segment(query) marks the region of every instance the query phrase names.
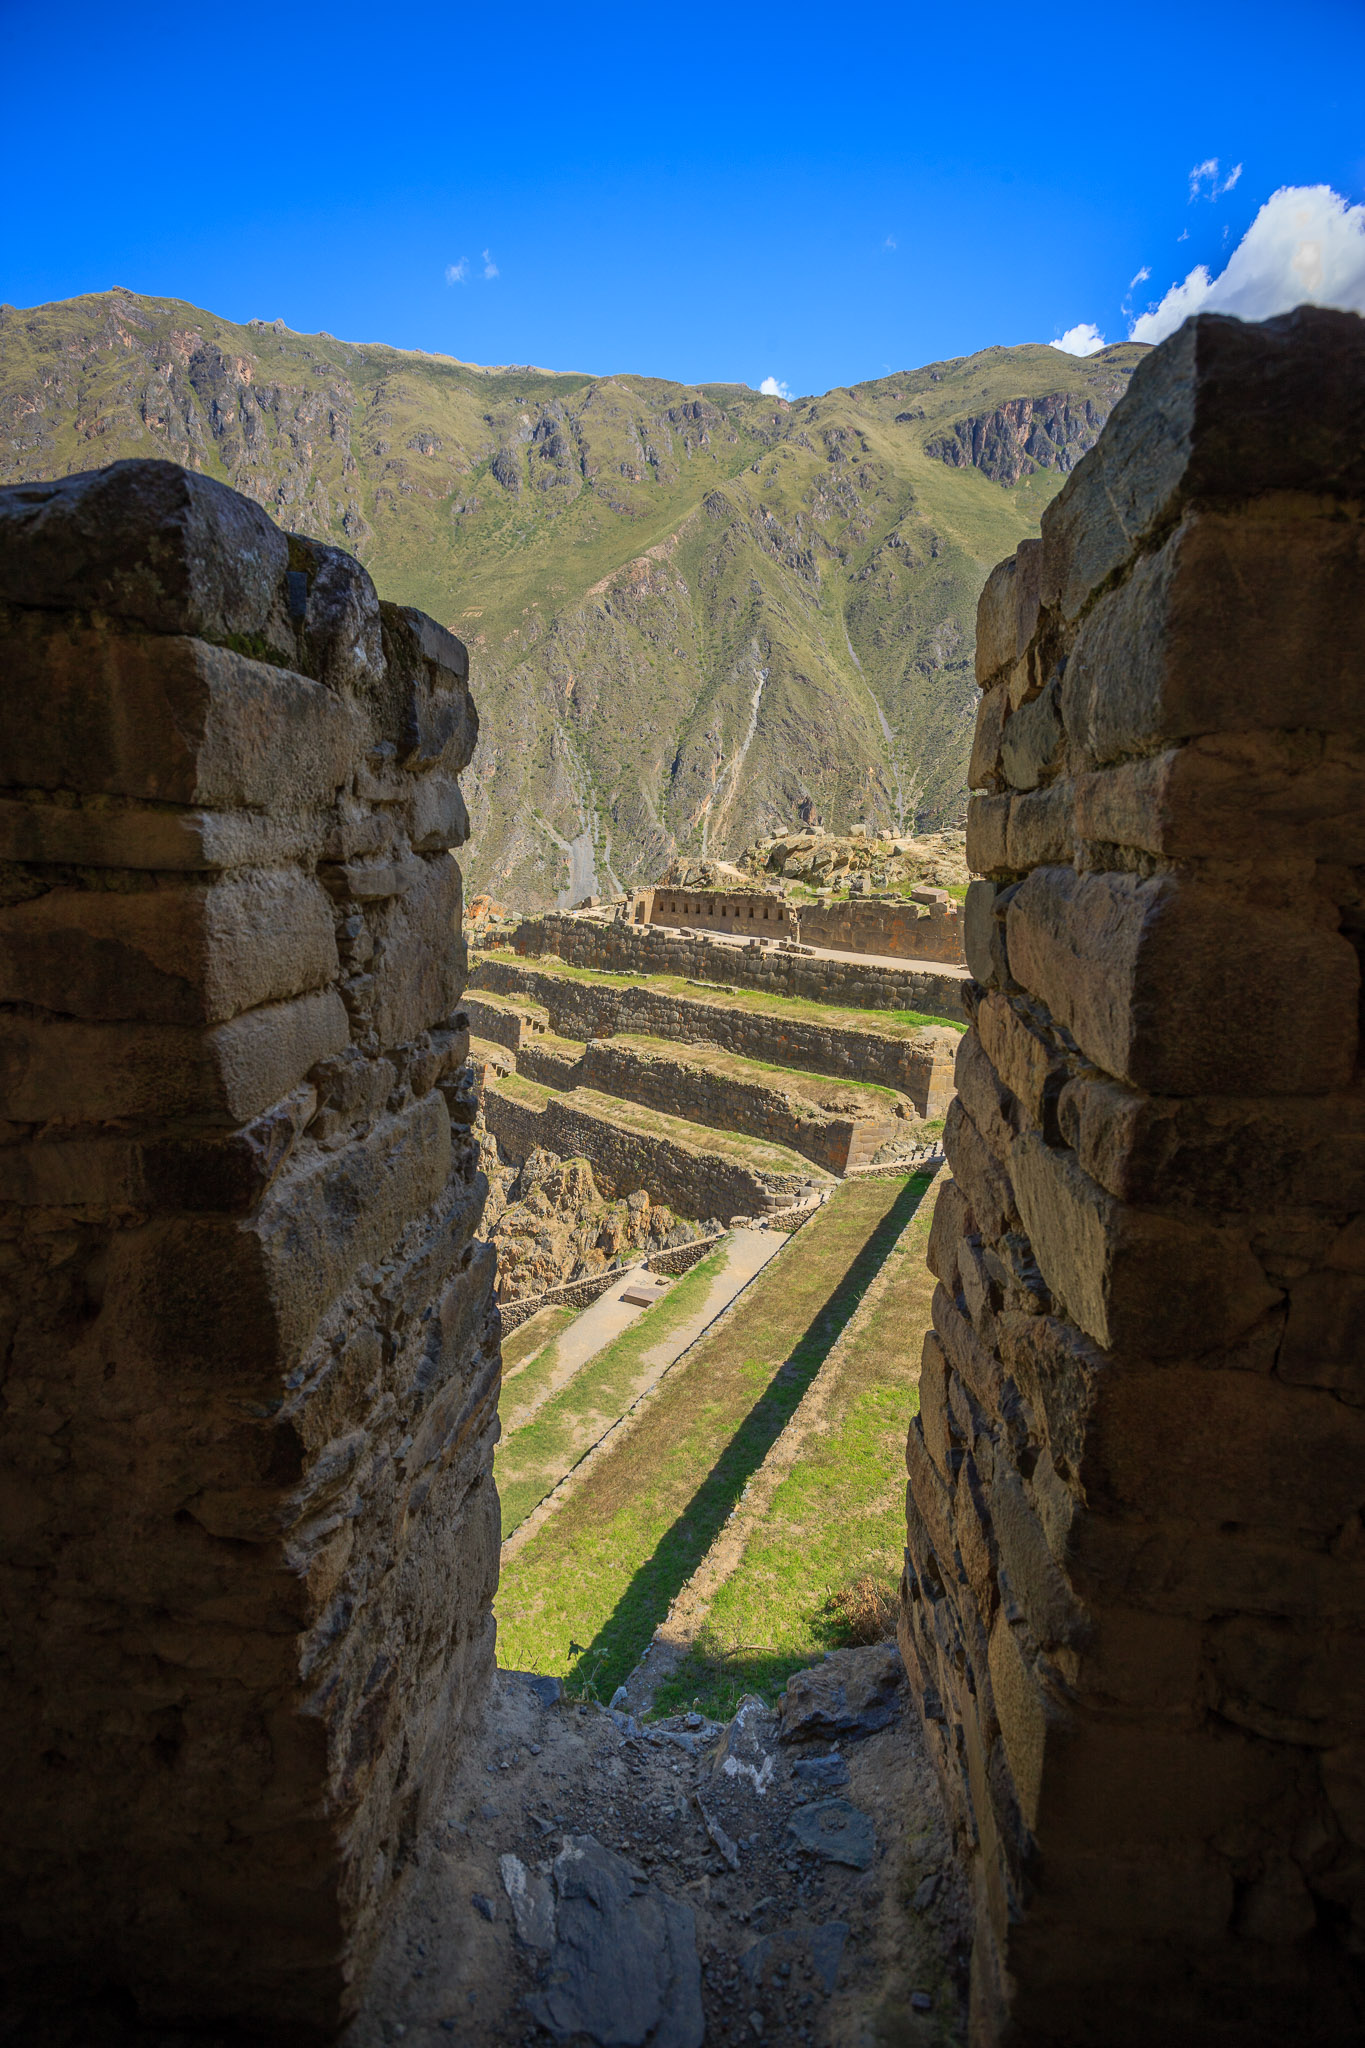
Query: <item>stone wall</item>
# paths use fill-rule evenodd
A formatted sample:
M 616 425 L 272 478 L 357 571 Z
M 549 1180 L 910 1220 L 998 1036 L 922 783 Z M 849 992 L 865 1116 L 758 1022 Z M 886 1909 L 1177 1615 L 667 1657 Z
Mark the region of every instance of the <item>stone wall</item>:
M 746 1165 L 732 1156 L 689 1143 L 676 1126 L 644 1128 L 614 1114 L 611 1098 L 586 1089 L 562 1095 L 524 1083 L 501 1084 L 489 1078 L 485 1083 L 483 1107 L 486 1124 L 508 1162 L 519 1165 L 538 1146 L 564 1159 L 586 1158 L 603 1193 L 612 1200 L 642 1188 L 690 1219 L 727 1221 L 731 1215 L 757 1213 L 770 1193 L 796 1193 L 808 1180 L 793 1158 L 790 1171 L 771 1165 Z
M 777 942 L 798 936 L 795 915 L 781 897 L 766 891 L 721 893 L 659 886 L 637 892 L 631 900 L 630 919 L 636 924 L 683 930 L 717 931 Z
M 909 960 L 941 962 L 960 966 L 965 963 L 962 917 L 958 903 L 944 890 L 927 888 L 915 891 L 909 900 L 870 899 L 804 904 L 799 907 L 796 935 L 801 943 L 835 950 Z
M 843 1079 L 857 1079 L 892 1087 L 908 1096 L 922 1117 L 943 1115 L 953 1094 L 953 1067 L 959 1034 L 943 1026 L 926 1026 L 906 1036 L 849 1021 L 846 1025 L 789 1016 L 704 995 L 675 995 L 623 981 L 619 985 L 584 981 L 490 957 L 478 959 L 471 978 L 471 1006 L 479 1033 L 516 1051 L 535 1039 L 538 1009 L 558 1034 L 583 1041 L 627 1032 L 717 1045 L 736 1054 Z M 509 998 L 527 997 L 525 1023 L 504 1006 L 478 1003 L 478 991 Z
M 641 974 L 674 974 L 828 1004 L 868 1009 L 908 1010 L 962 1022 L 962 974 L 884 967 L 867 960 L 838 961 L 753 945 L 744 947 L 623 922 L 549 915 L 525 921 L 513 935 L 513 949 L 524 958 L 551 954 L 580 967 Z
M 511 1302 L 504 1302 L 500 1309 L 503 1335 L 510 1333 L 545 1307 L 555 1305 L 586 1307 L 621 1280 L 624 1267 L 612 1266 L 599 1274 Z M 655 1274 L 677 1276 L 689 1270 L 729 1237 L 729 1231 L 721 1231 L 648 1255 L 635 1265 Z
M 960 907 L 943 889 L 927 888 L 914 891 L 908 900 L 879 898 L 791 904 L 768 892 L 719 892 L 659 886 L 635 893 L 628 917 L 632 925 L 739 935 L 765 943 L 787 940 L 857 954 L 964 965 Z
M 1141 363 L 1100 439 L 1044 516 L 1043 535 L 994 572 L 981 599 L 969 852 L 970 1010 L 929 1253 L 939 1283 L 907 1454 L 910 1478 L 902 1647 L 977 1898 L 970 2040 L 1067 2048 L 1246 2048 L 1359 2041 L 1365 2021 L 1359 1962 L 1365 1940 L 1365 1349 L 1365 1103 L 1358 1071 L 1359 957 L 1365 913 L 1365 322 L 1304 310 L 1261 326 L 1201 315 Z
M 457 778 L 477 734 L 463 647 L 429 618 L 378 601 L 367 573 L 340 551 L 285 535 L 248 499 L 167 463 L 122 462 L 102 472 L 0 491 L 0 629 L 6 682 L 0 717 L 0 1256 L 6 1371 L 0 1462 L 6 1597 L 0 1740 L 10 1782 L 0 1859 L 0 1968 L 16 1996 L 33 1971 L 53 1990 L 118 1991 L 144 2019 L 240 2026 L 253 2041 L 327 2039 L 350 2006 L 466 1705 L 491 1671 L 499 1521 L 490 1470 L 500 1368 L 490 1249 L 475 1241 L 485 1186 L 470 1139 L 459 871 L 447 850 L 467 833 Z

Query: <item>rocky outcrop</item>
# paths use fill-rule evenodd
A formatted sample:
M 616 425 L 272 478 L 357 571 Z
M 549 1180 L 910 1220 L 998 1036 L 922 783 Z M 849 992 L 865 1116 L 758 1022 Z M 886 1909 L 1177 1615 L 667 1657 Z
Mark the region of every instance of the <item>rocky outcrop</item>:
M 1358 1040 L 1365 804 L 1365 321 L 1304 309 L 1260 326 L 1200 315 L 1143 363 L 1103 435 L 1044 518 L 1042 538 L 996 569 L 981 600 L 969 856 L 981 876 L 968 899 L 971 1030 L 962 1042 L 929 1258 L 938 1286 L 908 1444 L 908 1539 L 901 1646 L 975 1893 L 971 2041 L 1062 2048 L 1352 2043 L 1360 2038 L 1365 1849 L 1360 1697 L 1365 1661 L 1365 1381 L 1361 1361 L 1365 1132 Z
M 423 614 L 380 603 L 365 570 L 338 550 L 287 536 L 249 499 L 167 463 L 132 463 L 0 492 L 0 629 L 6 674 L 0 806 L 0 1297 L 7 1371 L 0 1452 L 7 1590 L 0 1738 L 11 1780 L 0 1866 L 0 1949 L 8 1992 L 110 1987 L 147 2027 L 169 2019 L 295 2043 L 330 2037 L 354 2001 L 466 1706 L 490 1674 L 499 1522 L 490 1471 L 500 1364 L 466 1061 L 459 871 L 448 851 L 467 830 L 457 781 L 477 731 L 462 645 Z
M 952 467 L 974 467 L 996 483 L 1009 487 L 1042 469 L 1068 474 L 1086 451 L 1093 447 L 1115 402 L 1126 388 L 1127 378 L 1120 374 L 1088 393 L 1064 391 L 1043 396 L 1013 398 L 985 413 L 955 421 L 951 430 L 925 442 L 925 452 Z

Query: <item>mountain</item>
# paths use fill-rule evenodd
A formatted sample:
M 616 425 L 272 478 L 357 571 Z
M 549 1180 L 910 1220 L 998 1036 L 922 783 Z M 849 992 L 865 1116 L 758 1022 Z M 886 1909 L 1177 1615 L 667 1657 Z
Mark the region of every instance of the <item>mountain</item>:
M 924 830 L 961 821 L 975 695 L 972 671 L 974 604 L 988 569 L 1029 533 L 1075 460 L 1093 442 L 1143 350 L 1127 343 L 1080 360 L 1043 345 L 1001 347 L 788 403 L 740 386 L 478 366 L 438 355 L 291 332 L 279 321 L 236 325 L 182 303 L 115 290 L 30 310 L 0 307 L 0 482 L 31 480 L 100 466 L 123 456 L 163 456 L 216 475 L 259 500 L 285 527 L 345 546 L 364 560 L 384 595 L 428 610 L 470 643 L 484 734 L 470 775 L 470 884 L 527 909 L 652 878 L 678 851 L 723 857 L 799 816 L 841 831 L 856 822 Z

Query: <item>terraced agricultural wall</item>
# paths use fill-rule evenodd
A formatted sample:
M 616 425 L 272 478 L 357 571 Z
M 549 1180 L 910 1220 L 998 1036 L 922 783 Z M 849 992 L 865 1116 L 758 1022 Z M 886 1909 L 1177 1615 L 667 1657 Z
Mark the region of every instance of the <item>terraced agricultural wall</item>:
M 1365 321 L 1304 310 L 1261 326 L 1201 315 L 1141 363 L 1101 437 L 1044 516 L 1042 537 L 995 570 L 981 599 L 969 849 L 969 1010 L 929 1259 L 939 1281 L 909 1444 L 908 1544 L 900 1641 L 977 1899 L 970 2041 L 1059 2048 L 1263 2048 L 1286 2043 L 1345 2048 L 1365 2022 L 1359 1961 L 1365 1918 L 1365 1349 L 1365 1101 L 1359 1071 L 1360 954 L 1365 926 Z
M 642 1188 L 686 1216 L 697 1220 L 755 1213 L 771 1193 L 795 1193 L 808 1179 L 797 1158 L 750 1165 L 705 1146 L 689 1144 L 685 1131 L 671 1130 L 662 1122 L 632 1125 L 629 1116 L 617 1117 L 611 1099 L 591 1091 L 566 1095 L 513 1084 L 502 1085 L 490 1079 L 485 1086 L 483 1104 L 486 1125 L 510 1161 L 518 1164 L 539 1145 L 564 1158 L 587 1158 L 600 1188 L 610 1200 Z
M 460 872 L 446 849 L 466 834 L 458 781 L 477 734 L 463 647 L 428 618 L 378 601 L 366 572 L 340 551 L 287 537 L 247 498 L 169 464 L 128 462 L 88 476 L 0 490 L 0 758 L 8 788 L 0 798 L 0 1297 L 7 1373 L 0 1443 L 6 1594 L 0 1737 L 9 1783 L 0 1860 L 0 1968 L 8 1994 L 119 1991 L 147 2025 L 171 2019 L 293 2044 L 329 2038 L 350 2006 L 467 1705 L 491 1673 L 499 1521 L 490 1471 L 500 1369 L 490 1250 L 475 1241 L 485 1186 L 469 1136 Z
M 622 981 L 620 985 L 588 982 L 484 955 L 475 962 L 470 990 L 523 999 L 543 1008 L 552 1029 L 567 1038 L 590 1040 L 627 1032 L 716 1045 L 739 1056 L 770 1061 L 842 1079 L 861 1080 L 895 1088 L 910 1098 L 922 1117 L 942 1116 L 953 1093 L 953 1066 L 959 1033 L 930 1025 L 905 1036 L 747 1007 L 723 999 L 674 995 Z M 491 1004 L 480 1010 L 479 1032 L 516 1050 L 525 1040 L 520 1024 L 505 1015 L 493 1017 Z
M 909 1010 L 962 1022 L 962 982 L 959 975 L 880 966 L 869 960 L 838 961 L 754 946 L 741 947 L 650 926 L 561 915 L 526 920 L 512 936 L 514 950 L 525 958 L 553 954 L 573 965 L 619 972 L 668 974 L 755 989 L 782 996 L 869 1009 Z

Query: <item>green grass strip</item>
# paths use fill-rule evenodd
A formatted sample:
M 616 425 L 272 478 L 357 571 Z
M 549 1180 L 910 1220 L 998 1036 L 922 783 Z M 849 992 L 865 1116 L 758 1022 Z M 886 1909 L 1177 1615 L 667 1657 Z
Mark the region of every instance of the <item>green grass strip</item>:
M 559 1512 L 506 1564 L 497 1602 L 502 1663 L 563 1676 L 579 1688 L 590 1682 L 603 1697 L 627 1676 L 780 1433 L 920 1201 L 927 1176 L 845 1184 L 741 1296 L 731 1317 L 699 1344 L 641 1409 L 629 1431 L 586 1474 Z
M 674 1712 L 696 1703 L 714 1718 L 728 1718 L 746 1692 L 772 1702 L 792 1673 L 849 1640 L 848 1623 L 837 1596 L 860 1580 L 891 1597 L 899 1579 L 904 1542 L 904 1443 L 909 1422 L 917 1411 L 921 1334 L 929 1325 L 933 1281 L 925 1261 L 933 1203 L 921 1203 L 888 1261 L 889 1281 L 863 1327 L 850 1341 L 836 1368 L 821 1422 L 776 1490 L 738 1565 L 717 1594 L 695 1647 L 655 1699 L 658 1712 Z
M 712 1283 L 725 1264 L 728 1250 L 724 1243 L 671 1285 L 666 1295 L 645 1311 L 555 1394 L 523 1426 L 504 1437 L 495 1451 L 494 1468 L 501 1504 L 504 1541 L 636 1398 L 636 1388 L 647 1371 L 645 1354 L 663 1343 L 700 1308 Z M 519 1378 L 504 1395 L 510 1412 L 527 1404 Z
M 721 1005 L 733 1003 L 797 1021 L 850 1026 L 894 1038 L 927 1026 L 945 1026 L 962 1034 L 968 1028 L 966 1023 L 908 1009 L 872 1009 L 819 1003 L 804 998 L 784 996 L 734 985 L 703 982 L 677 975 L 641 973 L 633 970 L 587 969 L 561 961 L 555 956 L 521 956 L 508 949 L 488 948 L 474 955 L 476 972 L 478 962 L 486 958 L 531 971 L 613 988 L 628 984 L 675 996 L 687 996 Z M 505 1002 L 536 1001 L 529 994 L 526 998 L 503 996 Z M 475 985 L 473 992 L 478 995 L 486 993 Z

